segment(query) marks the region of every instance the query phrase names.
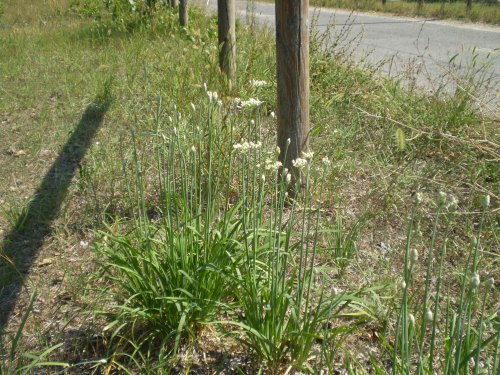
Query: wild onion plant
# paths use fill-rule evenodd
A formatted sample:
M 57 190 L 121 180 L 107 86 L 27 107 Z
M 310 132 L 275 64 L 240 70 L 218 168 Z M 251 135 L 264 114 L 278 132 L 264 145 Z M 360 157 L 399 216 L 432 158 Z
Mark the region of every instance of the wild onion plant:
M 120 302 L 116 323 L 127 322 L 136 329 L 144 329 L 150 334 L 144 339 L 161 338 L 165 345 L 172 344 L 175 353 L 182 338 L 193 337 L 203 324 L 213 321 L 217 309 L 227 298 L 229 291 L 225 286 L 225 275 L 232 272 L 241 250 L 240 239 L 242 220 L 236 216 L 238 204 L 232 209 L 221 190 L 227 189 L 228 172 L 231 168 L 228 156 L 232 146 L 230 127 L 223 127 L 219 115 L 219 100 L 209 91 L 210 102 L 199 107 L 207 120 L 205 124 L 187 123 L 178 111 L 172 116 L 165 116 L 160 97 L 153 132 L 145 137 L 152 137 L 157 166 L 156 195 L 153 199 L 148 195 L 152 188 L 145 179 L 138 150 L 134 150 L 132 166 L 136 174 L 130 179 L 136 183 L 129 190 L 133 221 L 123 231 L 102 233 L 103 239 L 96 249 L 104 257 L 104 273 L 113 283 L 112 291 Z M 196 116 L 196 108 L 193 104 L 192 118 Z M 152 212 L 154 206 L 158 211 Z
M 392 374 L 458 374 L 469 373 L 471 369 L 475 375 L 479 373 L 480 359 L 483 350 L 487 355 L 497 351 L 490 346 L 498 346 L 498 332 L 490 332 L 487 337 L 483 337 L 485 322 L 496 317 L 485 317 L 485 306 L 495 280 L 489 279 L 481 288 L 478 270 L 479 258 L 479 240 L 487 208 L 489 204 L 489 196 L 484 199 L 485 203 L 476 235 L 471 242 L 465 267 L 461 274 L 458 301 L 450 295 L 451 290 L 446 293 L 443 284 L 443 268 L 447 253 L 449 229 L 458 203 L 453 197 L 448 203 L 446 194 L 441 192 L 437 200 L 437 210 L 427 256 L 425 278 L 423 282 L 423 296 L 419 286 L 412 275 L 418 266 L 418 253 L 412 244 L 415 224 L 418 220 L 418 206 L 421 202 L 422 196 L 418 193 L 407 233 L 402 290 L 402 298 L 397 319 L 394 345 L 392 349 Z M 495 368 L 497 360 L 490 357 L 485 360 L 491 368 Z M 439 253 L 435 256 L 434 251 L 439 236 L 441 244 Z M 440 230 L 440 223 L 444 220 L 444 228 Z
M 314 206 L 315 187 L 322 185 L 312 180 L 311 169 L 312 154 L 305 154 L 303 159 L 297 159 L 294 164 L 302 169 L 304 194 L 296 194 L 302 189 L 296 186 L 294 199 L 289 198 L 288 193 L 292 179 L 290 173 L 277 162 L 269 159 L 263 164 L 241 172 L 240 180 L 247 197 L 252 197 L 243 202 L 243 229 L 246 241 L 244 245 L 246 257 L 242 269 L 232 277 L 237 303 L 238 320 L 230 323 L 244 329 L 238 339 L 260 357 L 260 371 L 276 374 L 293 369 L 313 372 L 314 364 L 310 362 L 312 349 L 335 331 L 330 331 L 325 336 L 324 326 L 333 319 L 340 317 L 343 310 L 351 304 L 363 305 L 356 293 L 338 293 L 335 288 L 324 286 L 316 270 L 320 213 L 319 207 Z M 252 158 L 252 150 L 236 156 L 245 159 Z
M 326 238 L 328 245 L 327 252 L 331 254 L 340 273 L 343 274 L 348 266 L 356 256 L 357 252 L 357 240 L 361 229 L 367 218 L 361 218 L 350 228 L 346 228 L 344 221 L 341 214 L 337 212 L 335 220 L 335 228 L 321 231 L 326 234 Z
M 117 338 L 136 336 L 135 344 L 156 342 L 163 351 L 170 346 L 170 353 L 175 353 L 184 339 L 193 338 L 206 324 L 218 322 L 224 326 L 240 327 L 237 338 L 260 358 L 262 368 L 277 374 L 285 365 L 298 369 L 313 369 L 309 358 L 314 345 L 319 353 L 324 334 L 324 325 L 337 317 L 351 304 L 363 305 L 356 293 L 337 293 L 335 288 L 323 286 L 315 267 L 317 261 L 320 209 L 314 205 L 318 175 L 315 182 L 310 171 L 312 152 L 295 162 L 302 169 L 306 192 L 292 200 L 287 196 L 292 178 L 289 172 L 282 168 L 271 140 L 264 139 L 258 99 L 239 100 L 237 108 L 205 88 L 206 99 L 186 117 L 177 112 L 168 116 L 159 97 L 154 125 L 148 134 L 133 132 L 134 144 L 139 143 L 139 137 L 152 137 L 156 165 L 156 180 L 146 180 L 139 149 L 135 148 L 132 156 L 133 184 L 129 190 L 133 220 L 129 223 L 118 223 L 102 234 L 102 239 L 96 247 L 103 260 L 104 273 L 112 283 L 109 291 L 119 303 L 115 321 L 110 324 L 118 327 L 113 336 Z M 235 121 L 233 111 L 248 111 L 253 119 L 242 124 Z M 222 321 L 216 317 L 226 313 L 234 320 Z M 131 168 L 125 164 L 124 172 Z

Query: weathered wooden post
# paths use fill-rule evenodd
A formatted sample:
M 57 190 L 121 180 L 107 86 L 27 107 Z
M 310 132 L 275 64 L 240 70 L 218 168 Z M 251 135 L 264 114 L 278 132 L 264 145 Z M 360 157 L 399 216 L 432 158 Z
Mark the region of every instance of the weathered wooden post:
M 277 141 L 280 152 L 279 158 L 285 168 L 291 172 L 294 181 L 300 181 L 300 170 L 293 165 L 293 161 L 302 157 L 302 153 L 308 151 L 309 124 L 309 27 L 308 12 L 309 0 L 280 0 L 275 3 L 276 15 L 276 41 L 277 63 L 277 106 L 278 116 Z
M 180 0 L 179 5 L 179 21 L 181 26 L 186 27 L 188 24 L 188 0 Z
M 467 3 L 467 9 L 469 13 L 472 9 L 472 0 L 467 0 L 466 5 Z
M 235 0 L 218 0 L 218 41 L 220 50 L 219 53 L 219 63 L 221 71 L 227 76 L 230 84 L 236 80 L 236 43 L 235 20 Z
M 178 0 L 170 0 L 170 5 L 173 9 L 174 8 L 178 6 Z

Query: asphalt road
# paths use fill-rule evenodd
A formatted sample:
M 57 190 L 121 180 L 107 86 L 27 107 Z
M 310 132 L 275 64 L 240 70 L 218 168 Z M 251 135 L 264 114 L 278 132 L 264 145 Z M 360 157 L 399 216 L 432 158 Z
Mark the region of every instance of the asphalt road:
M 482 82 L 487 85 L 478 96 L 481 105 L 497 112 L 500 101 L 500 27 L 391 16 L 386 16 L 333 9 L 310 7 L 310 22 L 319 33 L 329 32 L 330 40 L 338 41 L 337 52 L 350 53 L 357 63 L 380 67 L 380 71 L 384 74 L 401 79 L 406 84 L 415 84 L 425 90 L 451 93 L 464 84 L 461 79 L 465 76 L 475 76 L 472 82 Z M 248 19 L 248 14 L 253 13 L 257 22 L 273 28 L 275 15 L 274 4 L 242 1 L 237 0 L 237 12 L 240 19 Z M 211 0 L 207 3 L 199 0 L 193 1 L 215 12 L 217 4 L 217 0 Z

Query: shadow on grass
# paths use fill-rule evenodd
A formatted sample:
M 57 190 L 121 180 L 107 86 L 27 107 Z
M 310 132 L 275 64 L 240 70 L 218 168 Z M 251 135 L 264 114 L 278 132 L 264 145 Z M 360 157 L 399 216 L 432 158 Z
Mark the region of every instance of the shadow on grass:
M 52 234 L 52 222 L 57 216 L 72 179 L 80 163 L 88 150 L 110 104 L 110 97 L 106 95 L 97 99 L 87 107 L 79 123 L 33 196 L 29 204 L 12 229 L 6 236 L 4 241 L 0 246 L 0 338 L 4 332 L 7 322 L 30 269 L 40 250 L 46 238 Z

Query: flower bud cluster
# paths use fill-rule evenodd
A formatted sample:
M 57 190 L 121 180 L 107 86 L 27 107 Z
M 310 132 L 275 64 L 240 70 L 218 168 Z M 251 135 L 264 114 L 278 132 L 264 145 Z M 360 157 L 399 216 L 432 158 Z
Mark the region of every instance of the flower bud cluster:
M 260 106 L 263 102 L 258 99 L 253 98 L 249 98 L 248 100 L 239 101 L 238 103 L 238 107 L 243 108 L 254 108 Z
M 413 264 L 417 262 L 418 258 L 418 251 L 416 249 L 412 249 L 410 252 L 410 260 L 411 264 Z
M 265 162 L 265 164 L 264 168 L 267 170 L 278 170 L 281 166 L 282 168 L 282 163 L 279 161 L 275 161 L 268 159 Z
M 308 162 L 306 159 L 300 158 L 296 158 L 298 159 L 292 160 L 292 165 L 297 168 L 300 169 L 302 169 L 307 166 Z
M 244 153 L 250 150 L 254 150 L 259 149 L 262 145 L 261 141 L 256 143 L 252 142 L 244 142 L 242 143 L 238 143 L 233 145 L 233 149 L 242 153 Z

